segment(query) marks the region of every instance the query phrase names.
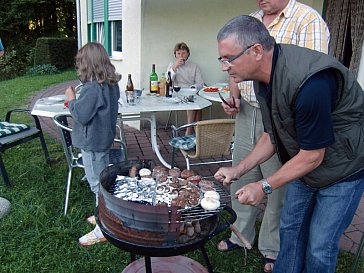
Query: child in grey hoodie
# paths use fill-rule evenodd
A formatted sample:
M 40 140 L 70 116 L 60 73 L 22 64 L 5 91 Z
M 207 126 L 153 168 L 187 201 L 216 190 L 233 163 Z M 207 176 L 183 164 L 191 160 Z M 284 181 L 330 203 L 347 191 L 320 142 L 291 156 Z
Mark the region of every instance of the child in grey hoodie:
M 120 74 L 116 73 L 115 68 L 111 63 L 108 54 L 101 44 L 94 42 L 89 42 L 80 49 L 76 56 L 76 69 L 80 80 L 83 84 L 79 97 L 76 99 L 75 87 L 68 87 L 65 93 L 68 103 L 69 109 L 74 121 L 72 135 L 72 141 L 74 146 L 81 149 L 86 176 L 91 189 L 96 197 L 96 207 L 98 204 L 99 180 L 99 176 L 101 172 L 109 163 L 109 152 L 115 136 L 118 111 L 118 101 L 120 97 L 118 82 L 121 78 Z M 106 241 L 97 224 L 95 229 L 79 239 L 80 245 L 92 245 L 99 242 Z

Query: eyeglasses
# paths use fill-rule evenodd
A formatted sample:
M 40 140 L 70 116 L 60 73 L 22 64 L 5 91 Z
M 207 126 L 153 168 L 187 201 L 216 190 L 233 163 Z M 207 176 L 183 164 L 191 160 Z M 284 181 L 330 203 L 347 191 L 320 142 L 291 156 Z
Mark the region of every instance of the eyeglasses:
M 230 58 L 226 59 L 222 59 L 222 57 L 219 57 L 218 60 L 222 66 L 224 66 L 229 67 L 233 65 L 231 63 L 235 60 L 241 56 L 249 49 L 255 45 L 256 44 L 253 44 L 247 47 L 242 51 L 238 54 Z

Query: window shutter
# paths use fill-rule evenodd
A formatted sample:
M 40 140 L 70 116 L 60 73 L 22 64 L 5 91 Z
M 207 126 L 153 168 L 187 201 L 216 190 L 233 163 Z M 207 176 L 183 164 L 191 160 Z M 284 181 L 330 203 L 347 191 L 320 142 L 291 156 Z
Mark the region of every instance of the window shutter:
M 110 21 L 122 20 L 122 0 L 109 0 L 109 6 L 108 4 L 109 9 L 108 14 L 109 12 L 108 19 Z
M 92 17 L 91 6 L 92 6 L 91 3 L 92 0 L 87 0 L 87 22 L 90 24 L 92 20 L 91 15 Z
M 93 0 L 94 16 L 94 22 L 104 22 L 104 0 Z

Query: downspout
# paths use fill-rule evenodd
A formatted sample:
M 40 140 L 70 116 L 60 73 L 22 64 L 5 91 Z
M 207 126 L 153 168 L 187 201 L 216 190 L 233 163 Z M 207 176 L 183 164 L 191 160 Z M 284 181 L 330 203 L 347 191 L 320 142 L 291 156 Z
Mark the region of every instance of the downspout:
M 91 6 L 91 41 L 96 41 L 96 24 L 94 22 L 94 0 L 90 0 Z
M 111 55 L 110 38 L 109 23 L 108 19 L 109 15 L 108 4 L 108 0 L 104 0 L 104 46 L 106 50 L 107 51 L 109 56 Z
M 82 43 L 81 38 L 82 40 L 81 29 L 81 19 L 80 4 L 80 0 L 76 0 L 76 10 L 77 30 L 78 49 L 80 49 L 82 47 Z

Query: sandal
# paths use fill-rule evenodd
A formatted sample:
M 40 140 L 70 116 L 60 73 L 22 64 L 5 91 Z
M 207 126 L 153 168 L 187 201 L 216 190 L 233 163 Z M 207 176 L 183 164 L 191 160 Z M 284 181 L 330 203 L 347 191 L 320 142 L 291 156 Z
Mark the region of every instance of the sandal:
M 274 264 L 276 260 L 271 258 L 265 257 L 262 258 L 263 268 L 263 272 L 265 273 L 269 273 L 273 272 L 273 270 Z M 269 268 L 265 268 L 267 267 L 268 264 L 269 266 Z
M 228 252 L 239 248 L 243 248 L 237 244 L 233 243 L 230 239 L 225 239 L 227 240 L 223 240 L 217 245 L 217 249 L 222 252 Z M 227 248 L 220 246 L 223 244 L 225 243 L 226 247 Z

